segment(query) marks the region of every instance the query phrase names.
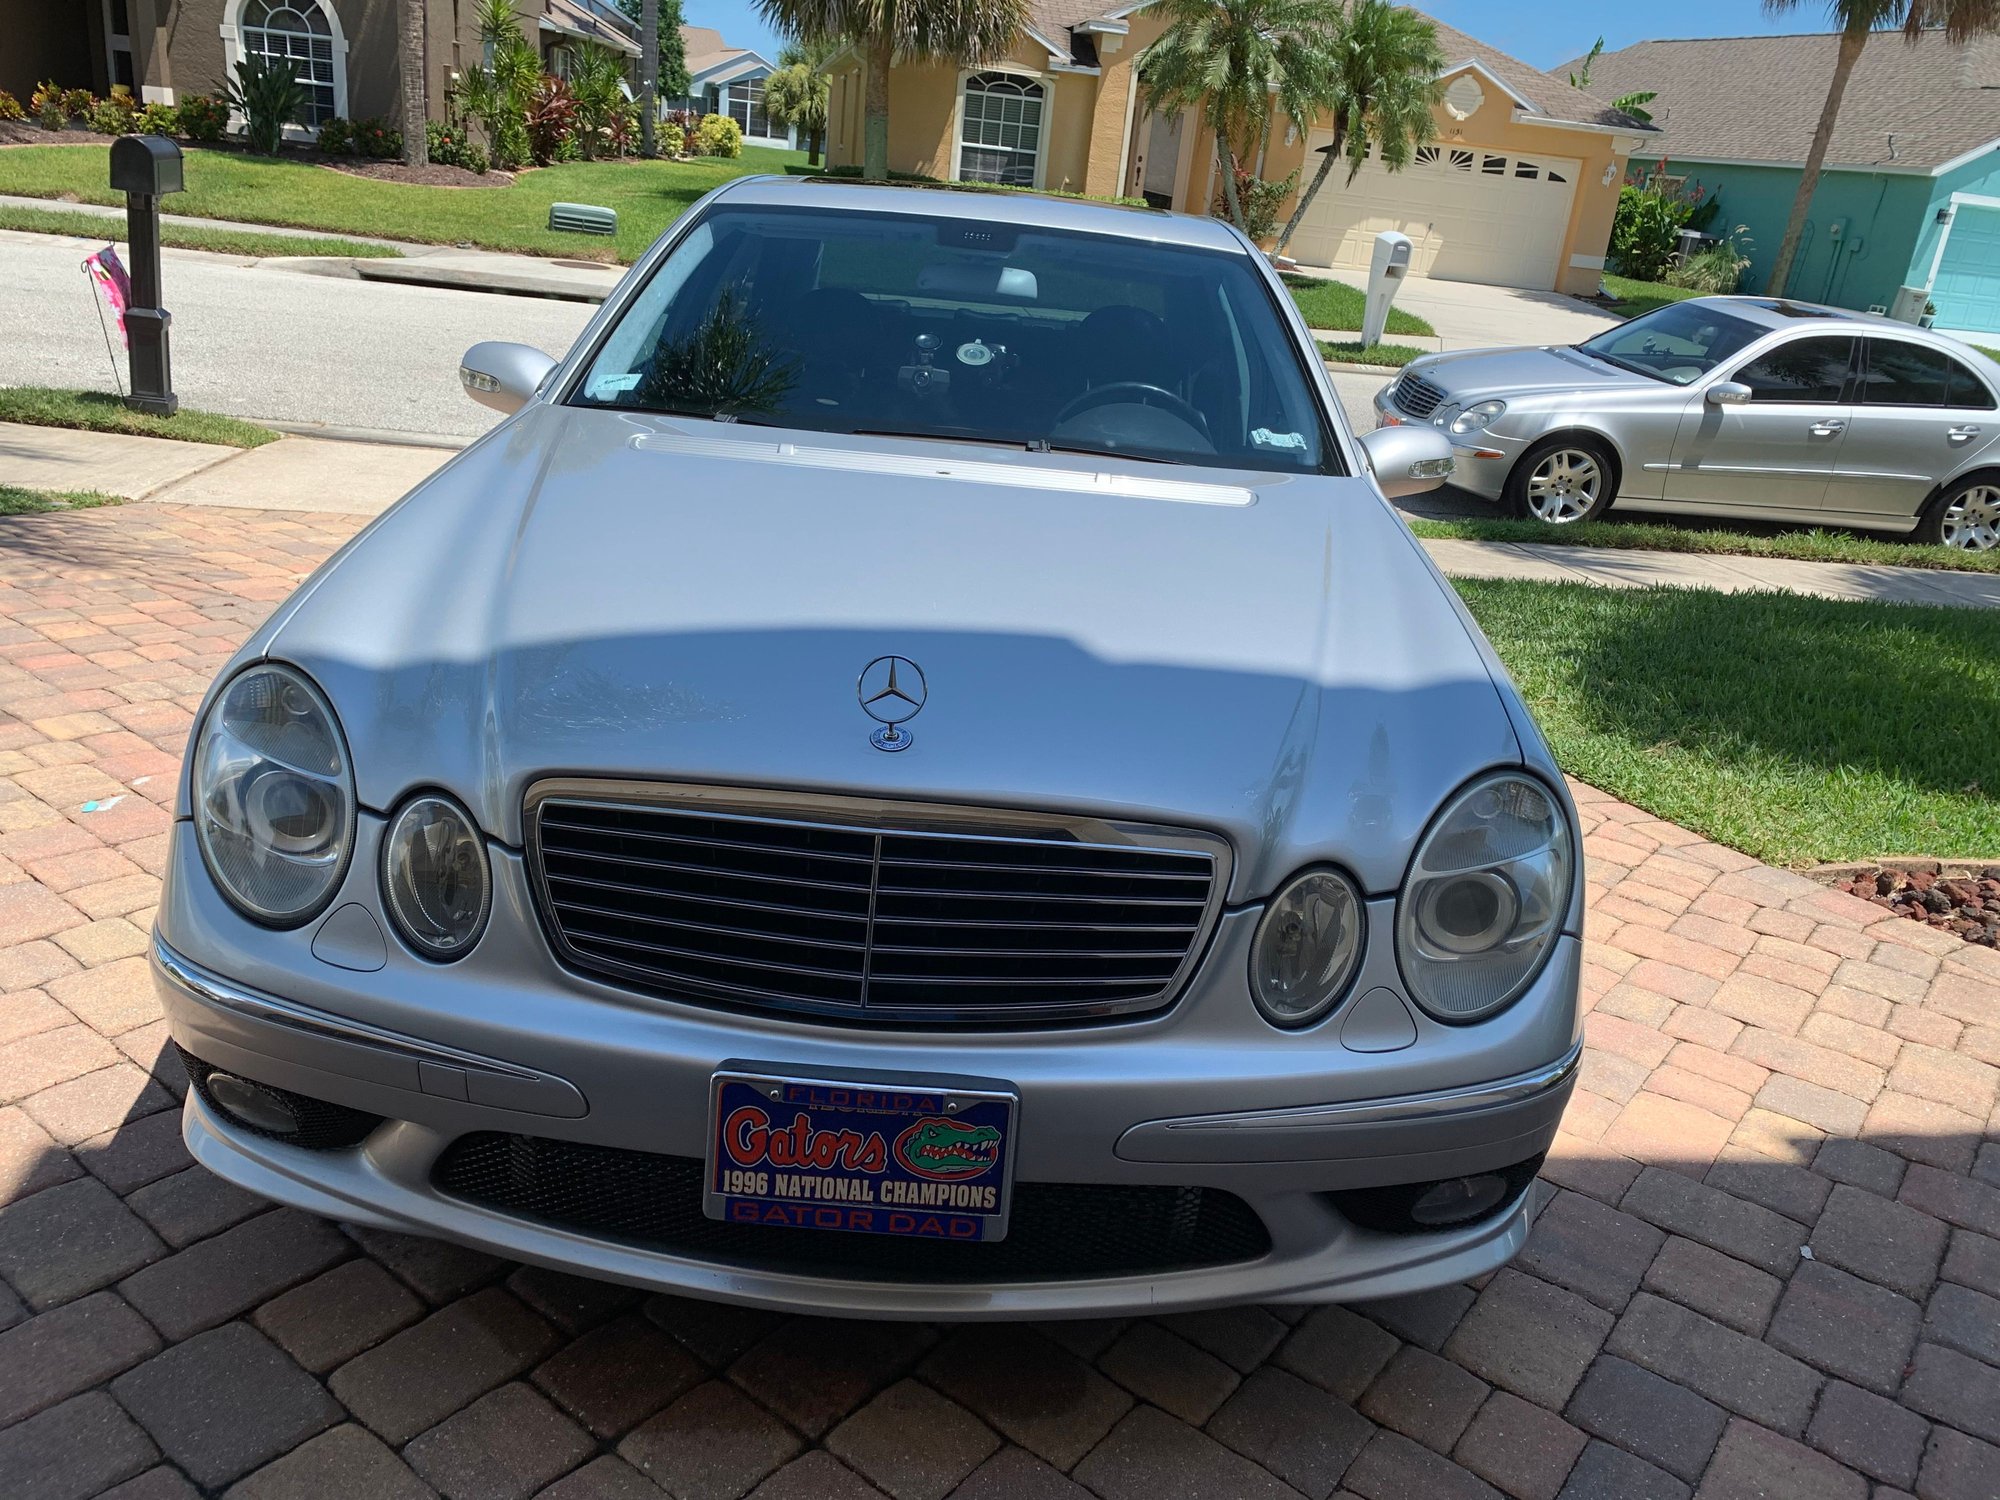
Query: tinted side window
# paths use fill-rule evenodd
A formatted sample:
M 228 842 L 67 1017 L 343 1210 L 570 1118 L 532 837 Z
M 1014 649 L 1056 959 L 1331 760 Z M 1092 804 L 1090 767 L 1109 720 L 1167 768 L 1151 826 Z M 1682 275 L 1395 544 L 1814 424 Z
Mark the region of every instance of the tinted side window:
M 1791 340 L 1738 370 L 1734 380 L 1750 387 L 1754 402 L 1831 403 L 1839 401 L 1850 368 L 1853 341 L 1847 338 L 1822 337 Z
M 1951 359 L 1951 378 L 1947 396 L 1947 406 L 1960 409 L 1989 410 L 1995 409 L 1995 399 L 1990 389 L 1962 362 Z
M 1941 407 L 1947 405 L 1953 362 L 1940 351 L 1892 339 L 1868 339 L 1867 344 L 1867 370 L 1860 387 L 1862 401 L 1872 405 Z

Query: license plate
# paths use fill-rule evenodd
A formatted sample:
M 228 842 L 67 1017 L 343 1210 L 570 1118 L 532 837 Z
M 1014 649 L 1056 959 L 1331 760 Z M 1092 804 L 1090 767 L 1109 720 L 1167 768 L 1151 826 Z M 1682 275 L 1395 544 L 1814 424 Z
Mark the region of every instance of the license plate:
M 712 1078 L 705 1213 L 729 1222 L 965 1241 L 999 1240 L 1007 1231 L 1015 1097 L 1011 1092 L 921 1083 L 862 1082 L 722 1070 Z

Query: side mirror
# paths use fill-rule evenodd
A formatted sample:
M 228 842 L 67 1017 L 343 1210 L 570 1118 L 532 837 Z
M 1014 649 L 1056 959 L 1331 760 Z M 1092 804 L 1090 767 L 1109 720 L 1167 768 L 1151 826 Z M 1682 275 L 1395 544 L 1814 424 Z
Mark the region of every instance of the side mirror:
M 1435 489 L 1449 478 L 1455 467 L 1451 443 L 1445 435 L 1433 427 L 1404 424 L 1379 428 L 1362 436 L 1360 443 L 1380 491 L 1391 499 L 1423 493 Z
M 1718 407 L 1748 404 L 1752 398 L 1751 388 L 1739 382 L 1721 380 L 1708 388 L 1705 397 L 1707 404 Z
M 512 414 L 532 399 L 544 378 L 558 363 L 541 350 L 517 343 L 488 341 L 476 344 L 463 356 L 459 370 L 461 384 L 474 401 L 500 412 Z

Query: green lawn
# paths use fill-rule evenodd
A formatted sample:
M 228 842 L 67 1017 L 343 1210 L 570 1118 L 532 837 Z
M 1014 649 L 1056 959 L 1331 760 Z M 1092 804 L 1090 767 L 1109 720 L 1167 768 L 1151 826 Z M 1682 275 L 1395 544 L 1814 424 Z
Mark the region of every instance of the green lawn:
M 124 503 L 121 497 L 93 491 L 45 491 L 0 484 L 0 517 L 47 513 L 54 511 L 85 509 Z
M 183 408 L 171 419 L 132 411 L 115 395 L 37 387 L 0 387 L 0 421 L 26 424 L 161 437 L 254 449 L 280 437 L 279 432 L 231 417 Z
M 1976 553 L 1958 549 L 1816 529 L 1762 535 L 1715 525 L 1680 525 L 1672 522 L 1613 519 L 1555 525 L 1528 519 L 1474 517 L 1440 520 L 1410 519 L 1411 530 L 1421 537 L 1747 556 L 1965 571 L 2000 572 L 2000 551 Z
M 1325 358 L 1331 361 L 1391 368 L 1398 368 L 1430 352 L 1411 346 L 1385 342 L 1365 347 L 1359 342 L 1337 342 L 1321 340 L 1318 345 Z
M 1993 705 L 2000 700 L 2000 612 L 1860 603 L 1801 596 L 1661 589 L 1609 590 L 1583 585 L 1461 580 L 1456 585 L 1519 685 L 1565 770 L 1642 808 L 1777 865 L 1795 865 L 1887 855 L 2000 857 L 2000 737 L 1993 733 Z
M 1657 283 L 1645 282 L 1606 273 L 1602 278 L 1602 285 L 1606 294 L 1616 299 L 1612 311 L 1630 318 L 1671 303 L 1703 295 L 1693 290 Z
M 383 182 L 293 160 L 260 158 L 237 152 L 190 148 L 185 153 L 186 192 L 163 200 L 166 211 L 190 216 L 292 226 L 426 243 L 469 243 L 489 248 L 553 256 L 631 261 L 696 198 L 727 179 L 748 173 L 780 171 L 804 153 L 748 147 L 737 160 L 701 159 L 690 162 L 602 162 L 565 164 L 526 173 L 506 187 L 440 188 Z M 0 193 L 45 197 L 73 194 L 82 201 L 117 204 L 124 200 L 107 187 L 108 153 L 104 146 L 31 146 L 0 150 Z M 549 205 L 557 200 L 591 203 L 618 209 L 619 229 L 613 238 L 552 232 L 545 228 Z
M 1365 299 L 1363 291 L 1339 281 L 1286 273 L 1282 277 L 1310 328 L 1332 330 L 1358 330 L 1362 327 Z M 1433 336 L 1436 330 L 1424 319 L 1392 306 L 1387 317 L 1385 333 Z M 0 161 L 0 181 L 4 181 L 4 163 Z
M 402 253 L 391 247 L 352 240 L 315 236 L 306 237 L 162 224 L 161 243 L 171 247 L 256 257 L 297 256 L 395 258 Z M 0 206 L 0 229 L 67 235 L 125 243 L 125 220 L 71 211 L 48 210 Z

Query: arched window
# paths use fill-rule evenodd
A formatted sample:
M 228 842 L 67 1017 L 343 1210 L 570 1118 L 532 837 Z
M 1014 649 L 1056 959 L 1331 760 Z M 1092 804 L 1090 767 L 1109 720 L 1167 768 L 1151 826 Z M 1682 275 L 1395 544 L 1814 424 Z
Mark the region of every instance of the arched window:
M 964 87 L 958 175 L 961 179 L 1033 187 L 1044 120 L 1045 90 L 1039 81 L 1005 73 L 987 72 L 967 76 Z
M 248 0 L 241 11 L 240 36 L 242 53 L 275 62 L 291 62 L 308 98 L 297 122 L 314 129 L 337 113 L 335 79 L 336 58 L 332 28 L 322 0 Z

